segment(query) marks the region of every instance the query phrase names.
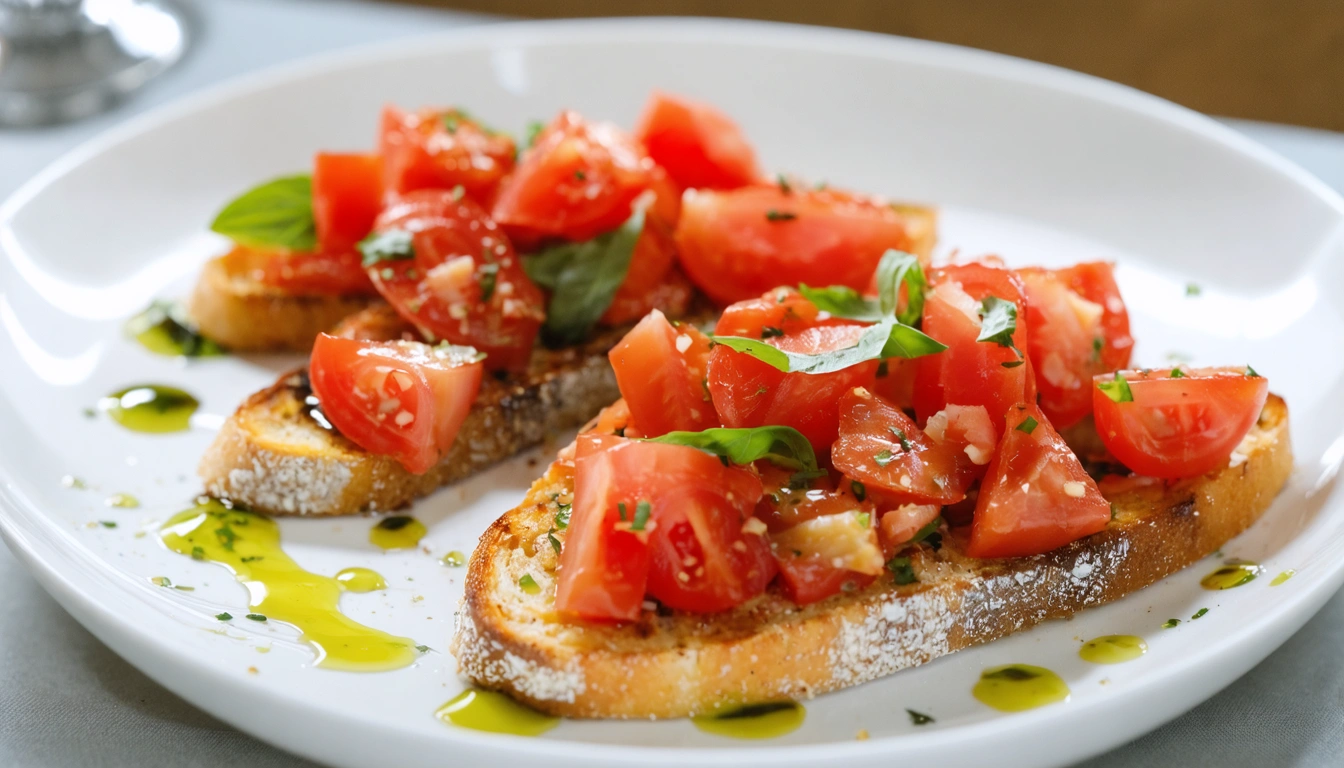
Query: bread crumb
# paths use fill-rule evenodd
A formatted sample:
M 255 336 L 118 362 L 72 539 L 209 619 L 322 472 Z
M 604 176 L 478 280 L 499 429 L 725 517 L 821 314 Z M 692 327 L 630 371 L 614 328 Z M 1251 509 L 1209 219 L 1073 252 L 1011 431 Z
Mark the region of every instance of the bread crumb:
M 860 729 L 856 735 L 856 739 L 860 741 L 865 741 L 871 738 L 867 729 Z
M 250 666 L 246 669 L 248 673 L 254 675 L 259 674 L 259 670 L 254 666 Z

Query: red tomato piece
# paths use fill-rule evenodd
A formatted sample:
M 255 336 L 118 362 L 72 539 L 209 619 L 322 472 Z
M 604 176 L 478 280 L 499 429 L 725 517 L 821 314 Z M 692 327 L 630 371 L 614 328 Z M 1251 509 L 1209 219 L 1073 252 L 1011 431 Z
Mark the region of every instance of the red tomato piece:
M 941 507 L 935 504 L 903 504 L 882 513 L 879 525 L 879 537 L 885 554 L 889 556 L 894 554 L 905 544 L 911 541 L 914 536 L 940 516 Z
M 632 204 L 642 193 L 657 186 L 662 173 L 634 139 L 611 123 L 587 121 L 576 112 L 564 111 L 536 137 L 534 144 L 523 155 L 513 174 L 503 183 L 493 207 L 492 216 L 511 236 L 526 244 L 548 237 L 582 241 L 617 228 L 632 215 Z M 659 211 L 657 215 L 670 224 L 676 220 L 676 211 Z
M 864 492 L 865 500 L 860 500 L 852 483 L 846 477 L 834 482 L 830 474 L 800 482 L 795 480 L 795 473 L 764 461 L 756 463 L 765 491 L 756 508 L 756 516 L 765 523 L 770 533 L 780 533 L 813 518 L 853 511 L 876 513 L 874 505 Z
M 918 368 L 918 359 L 891 358 L 884 361 L 885 365 L 879 365 L 874 392 L 884 399 L 905 410 L 913 410 L 915 381 Z
M 815 286 L 845 285 L 861 291 L 868 285 L 880 259 L 887 249 L 911 250 L 914 246 L 903 215 L 885 201 L 836 190 L 792 189 L 786 192 L 776 185 L 745 187 L 729 191 L 699 191 L 685 196 L 676 235 L 679 256 L 686 273 L 699 288 L 721 305 L 756 297 L 777 286 L 804 283 Z
M 1040 394 L 1040 404 L 1047 416 L 1060 428 L 1072 426 L 1092 411 L 1092 376 L 1103 372 L 1102 353 L 1106 342 L 1102 324 L 1104 307 L 1082 297 L 1055 273 L 1044 269 L 1030 268 L 1017 271 L 1026 288 L 1028 322 L 1032 332 L 1028 349 Z
M 1105 529 L 1111 520 L 1110 504 L 1038 406 L 1019 404 L 1008 409 L 1005 419 L 1008 426 L 980 489 L 966 551 L 971 558 L 1018 557 L 1041 554 Z
M 1054 271 L 1072 290 L 1085 299 L 1101 306 L 1103 310 L 1101 322 L 1105 343 L 1101 351 L 1101 361 L 1105 371 L 1121 370 L 1128 367 L 1134 342 L 1130 332 L 1130 325 L 1127 310 L 1114 277 L 1113 264 L 1106 262 L 1087 262 Z
M 979 477 L 992 458 L 997 445 L 998 433 L 984 406 L 964 406 L 950 405 L 929 419 L 924 428 L 925 433 L 937 444 L 951 449 L 957 457 L 958 465 L 975 477 Z M 983 468 L 979 470 L 969 469 L 967 465 Z
M 1180 369 L 1183 375 L 1172 379 L 1172 369 L 1121 372 L 1132 394 L 1132 402 L 1115 402 L 1095 384 L 1093 398 L 1096 429 L 1107 449 L 1125 466 L 1141 475 L 1162 478 L 1180 478 L 1200 475 L 1224 467 L 1235 449 L 1256 422 L 1268 397 L 1268 382 L 1264 377 L 1247 375 L 1247 368 L 1205 368 L 1201 369 Z M 1098 385 L 1113 381 L 1112 376 L 1098 376 Z
M 689 611 L 722 611 L 761 593 L 773 575 L 762 523 L 748 524 L 749 515 L 761 494 L 760 480 L 747 469 L 724 466 L 715 456 L 690 447 L 633 441 L 613 436 L 585 434 L 577 439 L 572 516 L 560 557 L 556 605 L 559 612 L 583 618 L 630 620 L 638 617 L 646 591 L 670 606 Z M 650 506 L 643 530 L 632 530 L 642 502 Z
M 852 322 L 838 319 L 818 320 L 819 312 L 817 307 L 791 287 L 780 287 L 766 292 L 762 297 L 739 301 L 725 308 L 716 325 L 715 334 L 722 336 L 738 336 L 750 338 L 765 338 L 782 335 L 793 335 L 810 328 L 825 325 L 852 325 Z
M 232 275 L 243 276 L 294 296 L 373 295 L 376 291 L 361 263 L 360 253 L 353 251 L 340 253 L 276 251 L 259 250 L 246 246 L 235 246 L 224 258 L 226 271 Z
M 827 455 L 839 431 L 838 403 L 841 397 L 855 387 L 873 387 L 878 361 L 867 361 L 841 370 L 823 374 L 785 373 L 754 357 L 720 345 L 711 350 L 708 368 L 708 387 L 715 409 L 724 425 L 730 427 L 791 426 L 806 436 L 819 456 Z M 851 323 L 806 327 L 793 333 L 767 338 L 766 343 L 788 352 L 814 354 L 836 350 L 855 345 L 865 326 Z
M 847 589 L 854 590 L 867 586 L 884 568 L 884 561 L 871 514 L 853 511 L 811 518 L 771 537 L 771 545 L 780 569 L 781 585 L 786 595 L 797 604 L 803 605 L 818 601 Z
M 317 337 L 310 360 L 309 378 L 324 415 L 341 434 L 370 453 L 392 456 L 414 475 L 428 471 L 449 451 L 479 389 L 483 368 L 476 351 L 461 347 L 433 346 L 411 341 L 372 342 L 335 337 L 324 333 Z
M 868 488 L 892 491 L 918 503 L 951 504 L 963 498 L 974 475 L 961 469 L 955 447 L 934 442 L 904 412 L 865 389 L 853 389 L 839 400 L 839 437 L 831 453 L 832 462 L 839 471 Z
M 667 170 L 672 179 L 683 188 L 730 189 L 754 183 L 762 177 L 753 151 L 737 124 L 713 106 L 654 90 L 637 124 L 634 135 L 658 164 Z
M 655 310 L 638 323 L 610 352 L 609 356 L 621 393 L 629 408 L 632 422 L 642 435 L 653 438 L 676 430 L 699 431 L 719 425 L 713 405 L 708 399 L 705 382 L 710 340 L 691 324 L 674 327 L 661 312 Z
M 402 194 L 422 189 L 451 189 L 461 184 L 467 195 L 483 205 L 490 205 L 501 179 L 513 168 L 515 153 L 514 140 L 506 134 L 493 132 L 459 109 L 424 108 L 410 114 L 388 104 L 383 110 L 379 140 L 386 189 L 392 193 Z
M 405 319 L 420 328 L 428 337 L 472 346 L 487 355 L 485 366 L 491 370 L 525 370 L 537 332 L 544 319 L 544 298 L 540 289 L 527 277 L 509 241 L 476 203 L 443 190 L 420 190 L 393 200 L 378 218 L 376 232 L 400 230 L 412 233 L 414 258 L 378 262 L 367 270 L 377 289 Z
M 352 252 L 356 244 L 370 232 L 383 203 L 382 161 L 378 154 L 342 153 L 318 153 L 315 158 L 312 179 L 312 205 L 319 250 L 330 253 Z
M 1024 360 L 1011 349 L 989 341 L 976 341 L 983 327 L 979 312 L 982 301 L 991 296 L 1013 302 L 1017 308 L 1017 326 L 1012 338 L 1014 346 L 1025 354 L 1029 344 L 1025 291 L 1020 278 L 1009 270 L 978 264 L 967 264 L 935 270 L 931 278 L 932 289 L 926 296 L 922 331 L 949 347 L 945 351 L 917 359 L 914 392 L 914 408 L 921 424 L 950 404 L 984 406 L 1000 432 L 1003 428 L 1003 413 L 1017 402 L 1036 402 L 1036 387 L 1030 359 Z

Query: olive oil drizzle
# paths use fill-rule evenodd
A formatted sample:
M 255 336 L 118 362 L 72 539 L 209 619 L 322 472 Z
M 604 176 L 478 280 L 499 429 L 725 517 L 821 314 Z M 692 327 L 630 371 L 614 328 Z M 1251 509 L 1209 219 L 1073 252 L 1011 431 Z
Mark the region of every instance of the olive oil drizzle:
M 278 620 L 296 626 L 302 634 L 301 639 L 313 647 L 320 667 L 352 671 L 386 671 L 410 666 L 418 656 L 414 639 L 395 636 L 358 623 L 339 613 L 340 594 L 348 588 L 341 580 L 305 571 L 281 549 L 279 528 L 273 520 L 214 499 L 201 498 L 196 505 L 173 516 L 160 529 L 161 540 L 171 551 L 227 567 L 247 589 L 250 597 L 248 617 L 259 623 Z
M 188 430 L 192 416 L 200 406 L 199 401 L 186 391 L 170 386 L 150 384 L 141 384 L 122 389 L 100 400 L 99 408 L 122 427 L 141 433 L 168 433 Z
M 384 550 L 403 549 L 416 547 L 428 531 L 423 523 L 410 516 L 398 515 L 385 518 L 381 520 L 370 529 L 369 539 L 371 543 Z
M 476 689 L 467 689 L 435 711 L 436 718 L 446 724 L 482 731 L 523 736 L 538 736 L 559 725 L 560 718 L 544 714 L 528 707 L 501 693 Z
M 1052 671 L 1043 667 L 1021 664 L 1011 664 L 985 669 L 972 691 L 974 697 L 986 705 L 1003 712 L 1018 712 L 1068 700 L 1071 692 L 1064 681 Z
M 798 729 L 805 720 L 805 708 L 795 701 L 775 701 L 743 705 L 725 706 L 711 713 L 692 717 L 692 723 L 701 731 L 727 737 L 743 739 L 760 739 L 780 737 Z
M 1271 587 L 1279 586 L 1294 576 L 1296 572 L 1294 569 L 1288 569 L 1283 571 L 1273 578 L 1270 583 Z
M 128 320 L 124 327 L 125 333 L 151 352 L 167 356 L 201 357 L 222 355 L 226 352 L 215 342 L 203 336 L 189 318 L 181 305 L 174 302 L 155 300 L 144 310 Z
M 1116 664 L 1138 659 L 1147 652 L 1147 646 L 1143 638 L 1131 635 L 1105 635 L 1085 642 L 1079 651 L 1079 657 L 1085 661 L 1097 664 Z
M 1259 565 L 1253 562 L 1237 560 L 1230 561 L 1207 575 L 1200 582 L 1202 587 L 1209 590 L 1223 590 L 1242 586 L 1251 582 L 1259 575 L 1261 569 Z

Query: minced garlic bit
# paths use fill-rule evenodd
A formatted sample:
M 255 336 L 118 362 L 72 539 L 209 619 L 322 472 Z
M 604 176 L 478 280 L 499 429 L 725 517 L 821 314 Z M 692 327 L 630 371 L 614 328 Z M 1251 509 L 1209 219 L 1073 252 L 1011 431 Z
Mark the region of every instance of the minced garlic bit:
M 741 530 L 742 534 L 755 535 L 764 535 L 767 531 L 767 527 L 765 523 L 758 518 L 752 517 L 746 520 L 743 524 Z
M 676 339 L 675 344 L 677 351 L 684 354 L 693 342 L 689 335 L 685 334 L 679 334 Z
M 1066 495 L 1073 498 L 1084 498 L 1086 491 L 1086 486 L 1081 481 L 1071 481 L 1064 484 L 1063 489 Z

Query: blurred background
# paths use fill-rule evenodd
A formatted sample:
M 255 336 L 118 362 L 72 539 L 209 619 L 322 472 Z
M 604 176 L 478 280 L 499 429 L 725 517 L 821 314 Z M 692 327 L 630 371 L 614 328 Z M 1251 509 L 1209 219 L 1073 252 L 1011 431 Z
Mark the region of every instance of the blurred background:
M 1206 113 L 1344 131 L 1344 0 L 605 0 L 411 0 L 416 4 L 531 17 L 638 15 L 689 15 L 743 17 L 861 29 L 981 48 L 1066 67 L 1130 85 Z

